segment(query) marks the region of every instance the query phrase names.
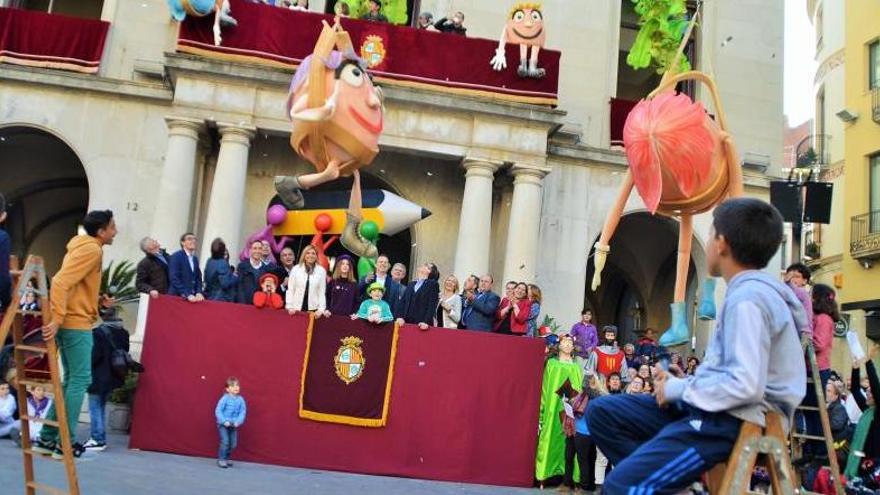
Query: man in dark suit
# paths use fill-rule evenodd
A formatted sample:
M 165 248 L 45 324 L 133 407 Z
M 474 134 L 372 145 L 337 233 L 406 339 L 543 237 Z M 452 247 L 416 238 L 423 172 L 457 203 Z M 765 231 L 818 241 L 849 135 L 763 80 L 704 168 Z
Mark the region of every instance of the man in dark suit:
M 374 272 L 360 279 L 358 285 L 358 301 L 362 301 L 368 297 L 366 293 L 366 287 L 375 282 L 382 283 L 385 287 L 385 291 L 383 296 L 383 300 L 388 303 L 393 314 L 397 314 L 396 309 L 402 295 L 404 287 L 393 279 L 389 272 L 391 265 L 389 257 L 381 253 L 377 258 Z
M 204 301 L 201 271 L 199 265 L 199 260 L 195 254 L 197 239 L 193 233 L 185 233 L 180 240 L 182 249 L 172 255 L 169 262 L 169 271 L 171 283 L 169 294 L 183 297 L 192 302 Z
M 251 243 L 249 250 L 250 259 L 240 262 L 236 271 L 238 278 L 236 302 L 240 304 L 253 304 L 254 294 L 260 290 L 259 278 L 265 273 L 271 273 L 274 265 L 267 265 L 263 263 L 263 253 L 261 241 L 258 240 Z
M 167 294 L 169 290 L 169 258 L 167 254 L 156 240 L 146 236 L 140 243 L 140 247 L 146 256 L 137 264 L 136 279 L 136 287 L 139 292 L 146 293 L 155 298 L 162 294 Z
M 500 302 L 499 296 L 492 291 L 493 280 L 492 276 L 487 274 L 482 276 L 479 283 L 478 292 L 469 294 L 467 300 L 467 307 L 464 311 L 462 319 L 467 330 L 490 331 L 492 329 Z
M 404 323 L 417 324 L 423 330 L 434 324 L 434 320 L 439 302 L 439 286 L 436 278 L 430 277 L 432 265 L 427 264 L 418 267 L 416 274 L 417 279 L 408 284 L 400 300 L 396 313 L 398 326 Z

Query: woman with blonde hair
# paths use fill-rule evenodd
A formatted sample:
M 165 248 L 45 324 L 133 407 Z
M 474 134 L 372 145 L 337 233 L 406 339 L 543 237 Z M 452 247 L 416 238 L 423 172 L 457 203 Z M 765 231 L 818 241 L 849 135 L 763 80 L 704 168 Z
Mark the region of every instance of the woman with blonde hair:
M 455 275 L 450 275 L 445 278 L 440 294 L 436 318 L 437 318 L 436 324 L 443 328 L 458 329 L 462 313 L 462 300 L 458 293 L 459 287 L 459 282 Z
M 298 264 L 291 270 L 286 297 L 286 309 L 291 316 L 299 312 L 314 312 L 316 318 L 331 315 L 326 309 L 326 271 L 318 262 L 318 254 L 316 248 L 311 245 L 306 245 L 301 252 Z
M 537 337 L 537 330 L 538 326 L 537 321 L 541 311 L 541 307 L 543 298 L 541 289 L 536 284 L 528 284 L 528 298 L 531 303 L 529 316 L 527 322 L 527 336 L 532 337 Z

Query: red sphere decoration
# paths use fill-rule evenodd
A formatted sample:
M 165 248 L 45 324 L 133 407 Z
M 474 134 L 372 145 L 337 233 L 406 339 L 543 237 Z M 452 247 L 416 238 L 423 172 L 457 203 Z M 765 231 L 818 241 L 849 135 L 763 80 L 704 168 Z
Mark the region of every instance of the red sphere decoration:
M 331 229 L 332 225 L 332 218 L 329 214 L 325 213 L 321 213 L 315 217 L 314 224 L 315 228 L 320 232 L 325 232 Z

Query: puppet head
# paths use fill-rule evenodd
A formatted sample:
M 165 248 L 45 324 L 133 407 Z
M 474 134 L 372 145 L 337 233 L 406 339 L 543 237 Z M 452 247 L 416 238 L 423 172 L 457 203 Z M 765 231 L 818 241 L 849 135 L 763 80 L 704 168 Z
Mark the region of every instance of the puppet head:
M 628 115 L 623 132 L 626 153 L 637 190 L 649 211 L 671 214 L 678 212 L 698 213 L 707 210 L 722 199 L 727 189 L 727 165 L 721 142 L 721 130 L 714 120 L 708 116 L 701 103 L 692 101 L 689 96 L 669 91 L 658 94 L 653 98 L 640 101 Z
M 544 29 L 542 6 L 540 3 L 533 3 L 526 2 L 517 4 L 511 9 L 506 26 L 506 33 L 508 42 L 514 44 L 522 44 L 543 47 L 546 39 L 546 33 Z
M 279 282 L 277 276 L 271 273 L 265 273 L 260 277 L 259 282 L 261 289 L 265 292 L 275 292 Z
M 352 171 L 370 163 L 378 152 L 378 142 L 384 123 L 381 92 L 373 83 L 366 71 L 366 63 L 355 54 L 348 34 L 337 25 L 332 28 L 326 24 L 312 54 L 303 61 L 293 77 L 288 98 L 288 112 L 293 121 L 293 131 L 291 135 L 291 146 L 302 156 L 314 165 L 321 172 L 331 160 L 339 161 L 342 175 L 349 175 Z

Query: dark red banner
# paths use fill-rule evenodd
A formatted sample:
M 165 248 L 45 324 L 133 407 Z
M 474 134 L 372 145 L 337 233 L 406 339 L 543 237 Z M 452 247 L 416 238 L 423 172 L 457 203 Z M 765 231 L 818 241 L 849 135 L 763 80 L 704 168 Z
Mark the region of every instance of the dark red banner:
M 334 316 L 314 320 L 307 330 L 307 348 L 303 368 L 299 415 L 303 418 L 319 421 L 374 427 L 386 426 L 397 345 L 397 329 L 394 323 L 378 325 L 359 319 L 354 321 L 347 317 Z
M 349 32 L 355 49 L 370 65 L 370 70 L 380 83 L 430 89 L 452 93 L 555 106 L 558 102 L 558 82 L 561 52 L 548 49 L 541 50 L 539 65 L 547 71 L 543 79 L 524 78 L 517 75 L 516 69 L 519 64 L 519 46 L 509 44 L 506 49 L 507 70 L 493 71 L 489 62 L 494 55 L 499 41 L 415 29 L 408 27 L 345 18 L 341 20 L 342 27 Z M 238 26 L 223 28 L 221 46 L 214 46 L 212 27 L 213 16 L 198 18 L 189 17 L 181 24 L 177 50 L 213 58 L 254 62 L 293 69 L 312 52 L 324 20 L 332 24 L 334 17 L 317 13 L 293 11 L 243 0 L 230 0 L 233 15 L 238 21 Z M 499 17 L 499 32 L 503 20 Z
M 368 428 L 300 419 L 298 412 L 308 318 L 302 315 L 290 316 L 282 311 L 259 310 L 250 306 L 208 301 L 196 304 L 165 296 L 150 301 L 142 362 L 148 371 L 140 376 L 135 399 L 130 446 L 139 449 L 205 457 L 216 457 L 218 442 L 213 412 L 229 375 L 237 376 L 249 410 L 233 458 L 254 462 L 319 469 L 464 482 L 527 487 L 533 482 L 544 354 L 543 341 L 537 339 L 433 328 L 423 331 L 409 324 L 400 328 L 386 427 Z M 368 372 L 372 362 L 372 350 L 364 349 Z
M 109 25 L 106 21 L 79 18 L 22 9 L 0 8 L 0 62 L 33 67 L 43 67 L 87 73 L 97 73 L 100 64 Z

